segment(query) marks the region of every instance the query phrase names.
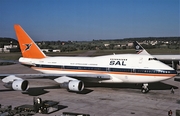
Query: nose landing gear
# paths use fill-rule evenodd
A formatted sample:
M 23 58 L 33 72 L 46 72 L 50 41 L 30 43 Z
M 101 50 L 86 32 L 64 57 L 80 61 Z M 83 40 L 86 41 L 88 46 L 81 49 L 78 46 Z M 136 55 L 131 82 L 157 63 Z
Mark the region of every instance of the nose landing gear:
M 148 84 L 143 84 L 141 91 L 143 93 L 148 93 L 149 91 Z

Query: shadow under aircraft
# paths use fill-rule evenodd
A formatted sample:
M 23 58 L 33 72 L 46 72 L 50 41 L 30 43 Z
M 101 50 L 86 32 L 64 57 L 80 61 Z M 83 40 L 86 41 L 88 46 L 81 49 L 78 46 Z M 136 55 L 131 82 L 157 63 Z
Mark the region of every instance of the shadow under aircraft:
M 90 93 L 95 90 L 88 89 L 88 87 L 96 88 L 100 87 L 107 88 L 111 88 L 116 90 L 117 89 L 139 89 L 141 88 L 141 84 L 130 84 L 124 83 L 118 84 L 120 83 L 115 84 L 103 83 L 86 83 L 85 86 L 86 84 L 86 89 L 84 89 L 84 90 L 80 92 L 75 92 L 71 91 L 69 92 L 80 94 L 86 94 Z M 58 89 L 61 87 L 57 85 L 54 86 L 44 87 L 32 87 L 30 88 L 26 91 L 25 91 L 21 93 L 26 94 L 30 96 L 37 96 L 42 95 L 50 92 L 46 89 Z M 154 83 L 150 83 L 149 86 L 150 90 L 169 90 L 173 88 L 174 89 L 178 89 L 178 87 L 176 86 L 172 86 L 174 85 L 166 84 L 161 82 L 158 82 Z M 12 89 L 4 89 L 0 90 L 0 92 L 4 92 L 13 91 Z

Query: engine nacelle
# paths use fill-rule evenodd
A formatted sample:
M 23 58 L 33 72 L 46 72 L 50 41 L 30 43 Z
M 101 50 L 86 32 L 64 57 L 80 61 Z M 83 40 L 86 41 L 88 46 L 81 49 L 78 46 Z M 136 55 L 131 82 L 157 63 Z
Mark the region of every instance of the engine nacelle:
M 68 85 L 68 89 L 72 91 L 82 91 L 84 88 L 84 83 L 83 82 L 78 80 L 73 80 L 75 81 L 70 81 Z
M 28 82 L 29 83 L 27 80 L 16 80 L 12 82 L 5 83 L 4 86 L 8 88 L 12 88 L 13 90 L 17 90 L 24 91 L 28 90 L 29 86 Z
M 29 82 L 27 80 L 23 80 L 22 78 L 17 77 L 14 75 L 10 75 L 2 79 L 2 82 L 6 83 L 3 85 L 7 88 L 10 88 L 14 90 L 18 90 L 25 91 L 29 88 Z
M 73 80 L 68 82 L 63 83 L 60 85 L 62 88 L 66 88 L 70 91 L 80 92 L 81 91 L 84 89 L 84 83 L 81 81 L 77 80 Z

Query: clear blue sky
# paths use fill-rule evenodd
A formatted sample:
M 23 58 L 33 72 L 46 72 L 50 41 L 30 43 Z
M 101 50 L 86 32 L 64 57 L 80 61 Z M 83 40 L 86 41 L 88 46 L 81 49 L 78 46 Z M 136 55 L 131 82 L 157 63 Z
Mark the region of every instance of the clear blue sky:
M 9 37 L 16 38 L 14 30 L 14 24 L 20 24 L 33 40 L 37 41 L 40 40 L 72 40 L 79 41 L 83 40 L 104 39 L 117 39 L 133 37 L 159 37 L 180 36 L 180 0 L 0 0 L 0 37 Z

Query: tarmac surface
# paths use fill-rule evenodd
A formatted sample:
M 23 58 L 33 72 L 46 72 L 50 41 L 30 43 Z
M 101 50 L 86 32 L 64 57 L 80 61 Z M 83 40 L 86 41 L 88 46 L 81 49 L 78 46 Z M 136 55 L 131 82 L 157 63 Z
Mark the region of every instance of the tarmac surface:
M 39 97 L 45 100 L 51 100 L 58 101 L 60 106 L 60 110 L 53 113 L 47 115 L 52 116 L 61 116 L 62 112 L 70 112 L 79 113 L 90 114 L 90 116 L 168 116 L 168 111 L 172 109 L 173 115 L 171 116 L 176 116 L 176 110 L 179 109 L 180 111 L 180 92 L 179 88 L 180 86 L 180 82 L 177 82 L 172 79 L 162 82 L 149 84 L 150 92 L 146 94 L 140 93 L 141 85 L 131 84 L 87 84 L 85 90 L 81 93 L 68 92 L 66 89 L 59 88 L 59 87 L 53 80 L 45 79 L 29 79 L 30 84 L 30 88 L 28 92 L 12 91 L 4 87 L 2 81 L 0 81 L 0 104 L 7 106 L 8 105 L 12 105 L 13 108 L 20 105 L 29 104 L 33 104 L 33 97 Z M 17 73 L 39 73 L 27 67 L 25 67 L 19 64 L 15 64 L 13 65 L 0 66 L 0 74 L 5 73 L 12 73 L 10 74 Z M 175 92 L 173 95 L 170 91 L 173 86 Z M 48 114 L 36 114 L 33 116 L 43 116 Z

